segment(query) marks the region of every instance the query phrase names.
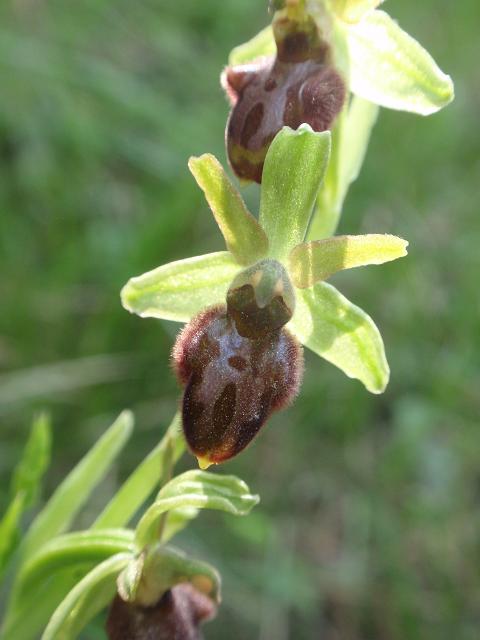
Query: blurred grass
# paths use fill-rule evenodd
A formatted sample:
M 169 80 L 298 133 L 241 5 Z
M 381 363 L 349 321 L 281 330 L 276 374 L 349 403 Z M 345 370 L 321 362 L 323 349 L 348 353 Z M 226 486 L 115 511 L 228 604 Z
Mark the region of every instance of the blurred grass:
M 183 545 L 218 565 L 224 577 L 224 602 L 219 618 L 206 629 L 208 638 L 223 640 L 227 627 L 236 638 L 350 640 L 477 640 L 480 621 L 480 432 L 479 355 L 480 330 L 478 292 L 480 222 L 476 199 L 480 169 L 478 38 L 479 7 L 477 0 L 390 1 L 386 7 L 405 29 L 421 41 L 456 82 L 456 103 L 431 119 L 383 111 L 362 174 L 348 199 L 340 232 L 393 232 L 410 240 L 410 257 L 398 263 L 341 274 L 336 279 L 341 290 L 373 316 L 383 332 L 393 376 L 387 394 L 375 398 L 327 364 L 307 355 L 307 372 L 300 399 L 293 408 L 275 418 L 251 449 L 224 469 L 240 475 L 263 497 L 260 507 L 246 520 L 204 514 L 183 538 Z M 111 417 L 126 406 L 136 411 L 139 427 L 122 463 L 97 496 L 98 507 L 153 445 L 175 411 L 178 392 L 167 363 L 177 325 L 132 317 L 120 308 L 118 291 L 128 278 L 167 261 L 222 248 L 222 240 L 186 167 L 188 155 L 211 151 L 224 161 L 223 136 L 227 107 L 217 80 L 230 48 L 250 36 L 266 23 L 265 1 L 247 0 L 118 1 L 86 0 L 76 3 L 15 0 L 0 7 L 0 264 L 0 413 L 2 444 L 0 451 L 0 506 L 6 505 L 8 478 L 25 440 L 32 414 L 46 407 L 54 416 L 54 465 L 48 477 L 50 490 L 91 444 Z M 255 204 L 258 191 L 248 187 L 247 198 Z

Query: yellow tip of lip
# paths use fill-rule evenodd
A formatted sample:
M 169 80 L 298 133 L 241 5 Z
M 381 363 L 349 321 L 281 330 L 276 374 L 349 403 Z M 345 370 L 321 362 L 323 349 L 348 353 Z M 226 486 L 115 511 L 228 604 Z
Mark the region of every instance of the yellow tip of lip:
M 205 470 L 209 468 L 214 463 L 209 460 L 206 458 L 197 457 L 197 459 L 199 466 L 201 470 Z

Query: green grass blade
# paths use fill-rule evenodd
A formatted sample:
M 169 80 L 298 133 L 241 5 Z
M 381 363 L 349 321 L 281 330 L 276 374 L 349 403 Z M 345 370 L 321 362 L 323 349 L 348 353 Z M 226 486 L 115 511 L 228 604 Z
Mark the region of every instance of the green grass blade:
M 181 426 L 181 415 L 177 412 L 164 436 L 158 444 L 130 476 L 125 482 L 95 521 L 92 528 L 97 529 L 125 526 L 158 485 L 165 469 L 166 457 L 171 452 L 173 464 L 179 459 L 185 450 L 185 443 Z
M 53 537 L 67 530 L 71 524 L 74 518 L 87 501 L 92 492 L 105 475 L 129 438 L 133 427 L 133 417 L 130 411 L 124 411 L 58 487 L 44 508 L 34 521 L 21 547 L 22 558 L 26 559 L 36 550 Z

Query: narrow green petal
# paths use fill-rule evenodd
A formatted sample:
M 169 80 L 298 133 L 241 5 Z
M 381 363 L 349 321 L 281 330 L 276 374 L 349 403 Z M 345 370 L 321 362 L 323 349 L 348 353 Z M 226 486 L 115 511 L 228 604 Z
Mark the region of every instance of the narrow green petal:
M 257 221 L 248 210 L 240 194 L 231 182 L 219 161 L 212 154 L 205 154 L 197 158 L 192 156 L 190 159 L 188 165 L 199 186 L 204 192 L 209 205 L 224 237 L 228 249 L 240 264 L 247 265 L 254 263 L 266 255 L 268 248 L 268 241 L 265 233 Z
M 235 275 L 242 269 L 229 252 L 216 252 L 167 264 L 137 277 L 130 279 L 121 292 L 122 304 L 129 311 L 143 317 L 152 317 L 181 322 L 185 322 L 208 306 L 225 302 L 227 290 Z
M 48 625 L 43 634 L 41 640 L 75 640 L 92 618 L 110 603 L 116 594 L 116 579 L 131 559 L 131 554 L 120 553 L 112 557 L 98 565 L 79 582 L 75 586 L 68 594 L 58 607 L 51 618 Z
M 290 254 L 289 265 L 289 273 L 295 285 L 300 288 L 307 288 L 320 281 L 325 280 L 338 271 L 361 266 L 382 264 L 406 256 L 408 242 L 393 235 L 369 234 L 370 235 L 346 236 L 339 236 L 297 245 Z
M 376 10 L 368 14 L 358 23 L 347 28 L 350 63 L 350 88 L 352 92 L 370 101 L 385 107 L 428 115 L 441 109 L 453 100 L 454 90 L 451 78 L 442 72 L 428 52 L 415 40 L 405 32 L 385 12 Z
M 274 139 L 267 154 L 263 171 L 260 210 L 260 221 L 267 234 L 270 243 L 269 256 L 282 261 L 286 260 L 292 248 L 303 241 L 305 236 L 319 188 L 326 171 L 330 154 L 331 138 L 329 131 L 318 133 L 313 131 L 310 126 L 303 124 L 296 131 L 285 126 Z
M 303 290 L 297 290 L 297 305 L 294 317 L 288 326 L 304 345 L 339 368 L 349 377 L 360 380 L 370 392 L 377 394 L 385 391 L 389 378 L 389 369 L 381 336 L 376 326 L 369 316 L 350 302 L 333 287 L 325 283 L 319 283 L 312 288 Z
M 261 31 L 249 41 L 234 48 L 229 55 L 229 64 L 232 65 L 244 64 L 263 56 L 275 55 L 276 51 L 276 46 L 271 25 L 269 25 Z
M 353 23 L 358 22 L 367 12 L 372 10 L 379 6 L 384 0 L 332 0 L 332 5 L 335 12 L 343 21 Z

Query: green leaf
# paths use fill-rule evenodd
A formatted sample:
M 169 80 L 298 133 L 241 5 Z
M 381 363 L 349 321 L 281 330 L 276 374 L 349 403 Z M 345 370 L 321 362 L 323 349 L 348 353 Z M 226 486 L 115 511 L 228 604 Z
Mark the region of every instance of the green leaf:
M 124 529 L 107 529 L 99 531 L 84 531 L 71 533 L 56 537 L 46 544 L 23 565 L 18 581 L 18 598 L 22 599 L 30 590 L 41 590 L 42 584 L 46 582 L 60 570 L 69 566 L 73 567 L 79 565 L 96 564 L 118 553 L 133 553 L 135 549 L 133 531 Z
M 38 589 L 30 591 L 22 597 L 15 608 L 9 608 L 3 624 L 0 636 L 3 640 L 37 640 L 41 632 L 45 627 L 50 617 L 58 605 L 73 587 L 80 580 L 92 569 L 92 565 L 80 565 L 74 568 L 70 567 L 59 571 Z
M 30 435 L 21 458 L 13 474 L 11 491 L 12 495 L 12 500 L 0 524 L 0 578 L 17 545 L 20 535 L 19 527 L 21 518 L 25 510 L 32 506 L 37 500 L 42 479 L 50 461 L 51 433 L 49 419 L 45 414 L 41 414 L 34 420 Z
M 140 521 L 137 527 L 136 538 L 137 545 L 141 549 L 152 542 L 156 542 L 158 538 L 158 528 L 162 518 L 162 514 L 174 509 L 189 507 L 200 509 L 214 509 L 224 511 L 236 515 L 245 515 L 259 502 L 259 497 L 251 494 L 247 485 L 241 480 L 233 476 L 223 476 L 198 470 L 192 470 L 178 476 L 172 480 L 161 490 L 155 503 L 149 508 Z
M 190 557 L 181 551 L 172 547 L 166 547 L 162 545 L 158 545 L 142 554 L 137 558 L 132 559 L 128 565 L 121 573 L 118 580 L 118 591 L 123 600 L 147 607 L 154 605 L 166 591 L 178 584 L 187 582 L 216 602 L 220 602 L 220 577 L 216 569 L 207 563 Z
M 131 558 L 130 554 L 121 553 L 111 557 L 95 567 L 71 590 L 55 611 L 44 632 L 41 640 L 74 640 L 92 619 L 114 599 L 116 591 L 116 581 L 119 574 L 125 567 Z
M 350 62 L 350 78 L 349 85 L 352 92 L 370 101 L 385 107 L 428 115 L 444 107 L 453 100 L 454 92 L 452 80 L 440 70 L 431 56 L 420 44 L 405 32 L 385 12 L 376 10 L 368 14 L 357 24 L 348 27 L 347 33 Z
M 312 288 L 303 290 L 297 290 L 297 304 L 293 320 L 287 325 L 304 345 L 339 368 L 349 377 L 359 379 L 371 393 L 382 393 L 386 387 L 389 377 L 389 370 L 380 333 L 371 318 L 360 309 L 351 303 L 333 287 L 326 283 L 319 283 Z
M 241 268 L 229 252 L 216 252 L 167 264 L 130 280 L 121 291 L 122 305 L 129 311 L 144 317 L 151 317 L 182 322 L 186 322 L 206 307 L 225 302 L 227 290 L 232 280 Z
M 48 467 L 50 461 L 51 445 L 51 430 L 49 418 L 45 414 L 41 414 L 34 420 L 30 436 L 25 448 L 23 455 L 14 472 L 12 483 L 12 494 L 24 493 L 25 497 L 25 506 L 28 507 L 35 503 L 38 496 L 39 486 L 44 474 Z
M 0 578 L 1 578 L 18 544 L 20 537 L 19 523 L 25 508 L 25 494 L 17 494 L 10 503 L 7 510 L 0 523 Z
M 191 156 L 188 165 L 199 186 L 203 191 L 217 223 L 224 237 L 227 247 L 239 264 L 246 265 L 252 264 L 265 256 L 268 250 L 268 240 L 265 233 L 256 220 L 248 210 L 240 194 L 231 182 L 218 160 L 212 154 L 205 154 L 197 158 Z
M 353 95 L 348 109 L 344 110 L 338 119 L 332 133 L 332 153 L 326 176 L 318 196 L 314 216 L 307 236 L 312 239 L 318 239 L 331 236 L 335 233 L 349 187 L 357 178 L 362 167 L 374 125 L 377 119 L 379 110 L 379 106 Z
M 344 21 L 354 23 L 359 21 L 369 11 L 373 10 L 383 2 L 383 0 L 332 0 L 333 8 L 336 14 Z
M 159 443 L 148 455 L 125 482 L 92 525 L 92 529 L 100 529 L 125 526 L 135 514 L 160 482 L 166 466 L 167 461 L 166 456 L 171 455 L 172 465 L 180 458 L 185 449 L 185 442 L 181 425 L 181 417 L 178 411 L 164 436 Z
M 62 482 L 58 487 L 46 505 L 33 522 L 21 546 L 22 557 L 26 558 L 52 538 L 68 529 L 76 515 L 84 505 L 95 488 L 104 477 L 129 438 L 133 427 L 133 417 L 131 412 L 123 411 L 114 423 Z
M 318 195 L 315 212 L 308 235 L 312 239 L 318 239 L 328 237 L 334 234 L 338 224 L 346 196 L 351 183 L 357 179 L 364 161 L 373 127 L 377 119 L 379 110 L 378 106 L 357 96 L 353 96 L 349 106 L 338 119 L 332 134 L 332 153 L 326 176 Z
M 264 56 L 276 55 L 276 46 L 271 25 L 269 25 L 257 34 L 257 35 L 247 42 L 234 48 L 229 55 L 229 64 L 233 65 L 243 64 Z
M 295 131 L 286 126 L 278 133 L 271 144 L 265 160 L 262 182 L 260 209 L 260 221 L 267 234 L 270 245 L 269 255 L 281 261 L 286 259 L 291 249 L 303 241 L 305 236 L 319 188 L 327 167 L 330 151 L 330 131 L 315 133 L 309 125 L 303 124 Z
M 370 235 L 346 236 L 341 236 L 300 244 L 291 251 L 289 262 L 289 273 L 295 285 L 300 288 L 306 288 L 329 277 L 340 270 L 375 264 L 379 265 L 407 255 L 408 242 L 393 235 L 369 234 Z

